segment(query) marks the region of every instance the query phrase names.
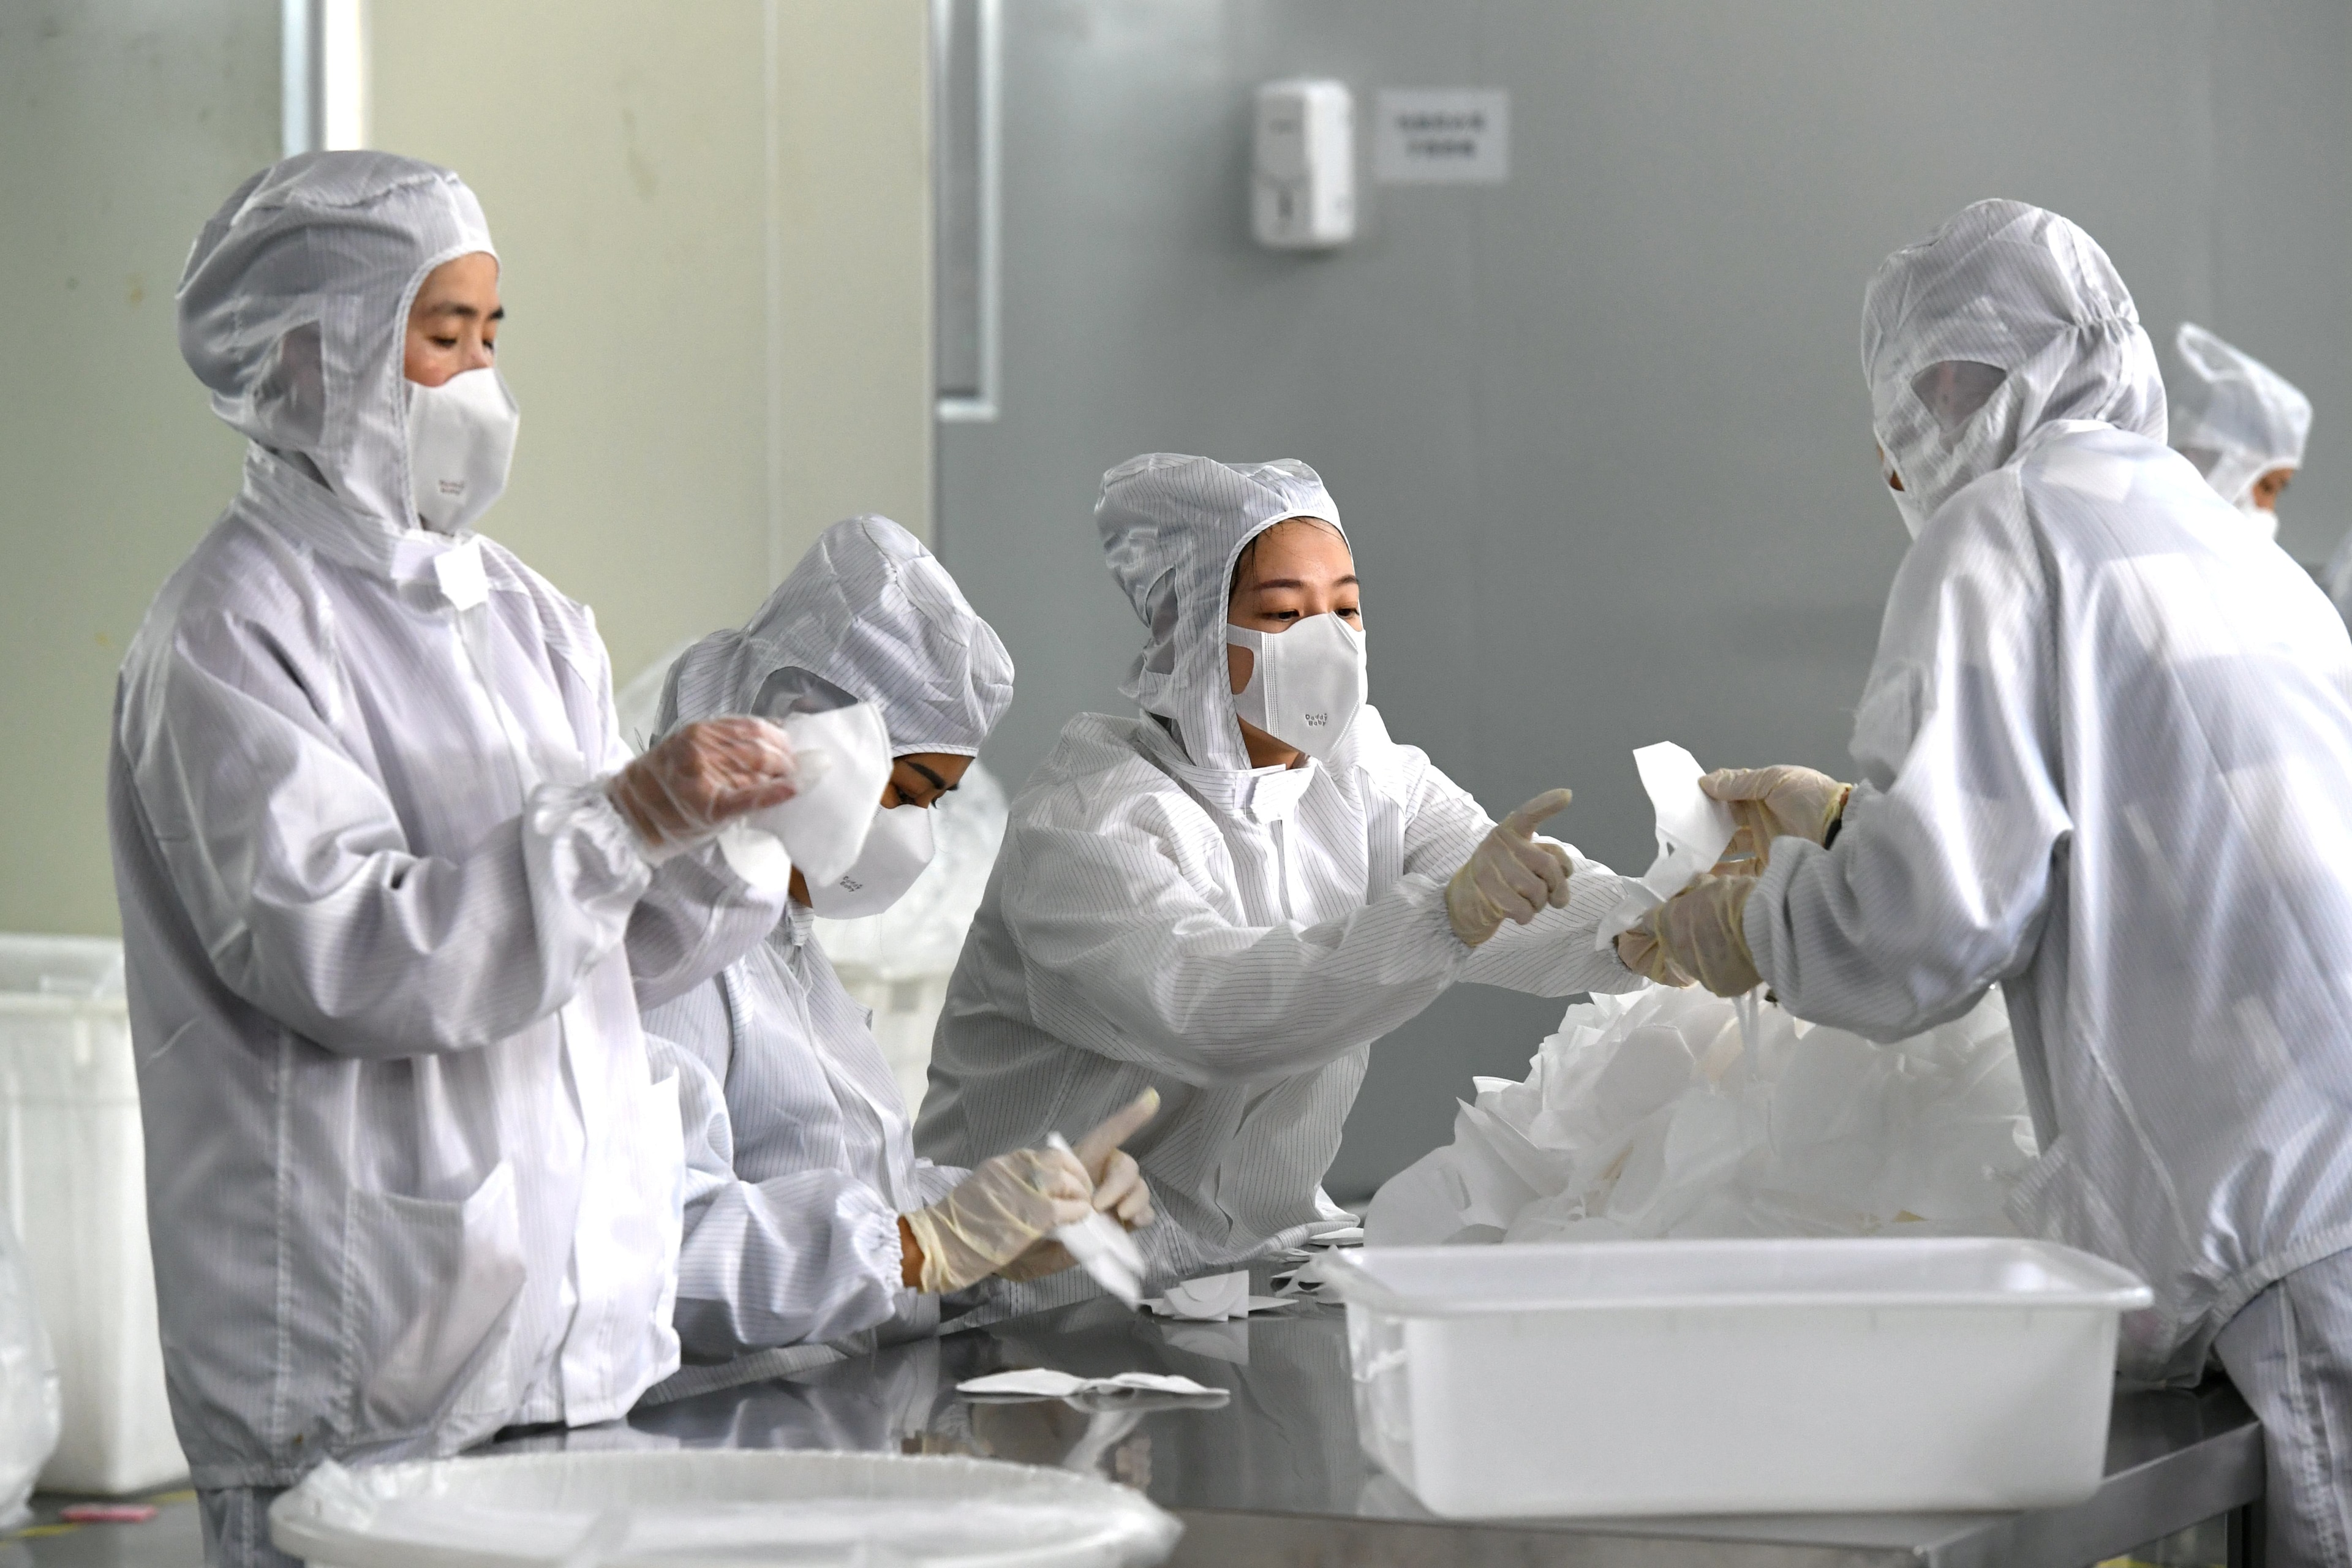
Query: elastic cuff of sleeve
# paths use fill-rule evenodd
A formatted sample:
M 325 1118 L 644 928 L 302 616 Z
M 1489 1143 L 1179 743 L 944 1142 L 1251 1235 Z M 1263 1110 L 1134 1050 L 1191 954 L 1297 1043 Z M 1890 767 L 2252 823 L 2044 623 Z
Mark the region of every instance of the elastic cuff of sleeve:
M 574 867 L 615 893 L 625 892 L 633 903 L 650 881 L 654 862 L 646 854 L 637 831 L 606 793 L 604 779 L 580 784 L 542 783 L 530 793 L 523 816 L 526 835 L 549 845 L 568 844 Z

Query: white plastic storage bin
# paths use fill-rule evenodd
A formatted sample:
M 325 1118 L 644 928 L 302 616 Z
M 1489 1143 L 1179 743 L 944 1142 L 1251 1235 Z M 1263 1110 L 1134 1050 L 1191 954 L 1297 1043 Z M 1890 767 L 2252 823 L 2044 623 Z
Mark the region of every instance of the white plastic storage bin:
M 2075 1503 L 2095 1491 L 2103 1472 L 2119 1314 L 2149 1304 L 2149 1289 L 2112 1263 L 2050 1243 L 1989 1237 L 1669 1241 L 1362 1249 L 1325 1265 L 1347 1305 L 1360 1437 L 1369 1454 L 1441 1516 L 1487 1517 L 2003 1509 Z
M 166 1402 L 144 1198 L 142 1139 L 119 942 L 101 939 L 0 935 L 0 1194 L 23 1245 L 36 1297 L 56 1355 L 62 1409 L 61 1438 L 39 1481 L 47 1489 L 121 1494 L 149 1489 L 187 1475 Z

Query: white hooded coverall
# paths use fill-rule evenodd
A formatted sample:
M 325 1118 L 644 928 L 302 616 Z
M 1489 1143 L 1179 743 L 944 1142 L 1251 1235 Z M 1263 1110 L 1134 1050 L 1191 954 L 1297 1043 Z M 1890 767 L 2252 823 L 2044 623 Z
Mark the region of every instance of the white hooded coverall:
M 1319 1190 L 1376 1038 L 1411 1019 L 1456 980 L 1555 995 L 1640 985 L 1593 938 L 1621 890 L 1607 868 L 1577 857 L 1570 904 L 1468 949 L 1453 933 L 1443 901 L 1445 882 L 1495 823 L 1418 750 L 1391 741 L 1376 708 L 1364 706 L 1328 762 L 1253 770 L 1237 725 L 1224 650 L 1229 584 L 1243 545 L 1279 520 L 1305 515 L 1339 526 L 1336 506 L 1312 468 L 1289 461 L 1239 467 L 1165 453 L 1135 458 L 1107 474 L 1096 513 L 1112 572 L 1148 628 L 1150 641 L 1123 688 L 1144 710 L 1134 719 L 1080 714 L 1022 789 L 942 1013 L 916 1146 L 953 1163 L 1085 1131 L 1150 1086 L 1162 1096 L 1160 1114 L 1129 1141 L 1161 1217 L 1138 1236 L 1158 1282 L 1272 1250 L 1347 1220 Z M 1092 1289 L 1076 1271 L 1003 1291 L 1002 1310 L 1053 1304 Z
M 196 239 L 177 296 L 183 352 L 223 418 L 250 439 L 242 489 L 152 604 L 123 664 L 110 767 L 110 812 L 145 1134 L 149 1209 L 170 1400 L 220 1561 L 270 1561 L 258 1503 L 320 1461 L 447 1454 L 509 1424 L 612 1420 L 678 1363 L 671 1310 L 683 1172 L 676 1083 L 650 1074 L 623 937 L 642 898 L 647 973 L 673 984 L 713 973 L 776 917 L 691 857 L 656 878 L 598 780 L 627 762 L 613 720 L 607 661 L 591 616 L 495 543 L 411 526 L 402 353 L 410 300 L 434 266 L 493 247 L 474 195 L 445 169 L 356 152 L 289 159 L 241 186 Z M 436 564 L 478 549 L 487 595 L 446 588 Z
M 847 994 L 812 934 L 813 912 L 795 902 L 764 941 L 710 983 L 658 1004 L 659 989 L 640 986 L 650 1047 L 679 1078 L 689 1171 L 676 1321 L 689 1359 L 715 1362 L 762 1348 L 836 1341 L 874 1331 L 884 1340 L 928 1331 L 938 1323 L 939 1301 L 905 1288 L 898 1215 L 936 1202 L 969 1173 L 916 1158 L 908 1113 L 863 1007 Z M 1013 665 L 1002 643 L 922 543 L 887 518 L 860 517 L 832 525 L 745 626 L 708 637 L 682 655 L 668 678 L 660 725 L 761 710 L 767 695 L 808 675 L 881 710 L 893 752 L 973 755 L 1013 697 Z
M 2182 322 L 2176 333 L 2175 347 L 2197 393 L 2197 415 L 2181 419 L 2171 433 L 2174 445 L 2200 468 L 2218 495 L 2242 511 L 2256 512 L 2251 496 L 2255 481 L 2273 469 L 2301 468 L 2313 414 L 2308 397 L 2276 372 L 2196 323 Z M 2259 512 L 2273 538 L 2277 524 L 2275 513 Z
M 1895 581 L 1852 745 L 1862 776 L 1831 849 L 1784 837 L 1743 913 L 1758 969 L 1801 1016 L 1894 1040 L 1963 1012 L 1995 981 L 2003 985 L 2042 1154 L 2012 1205 L 2022 1226 L 2129 1266 L 2154 1287 L 2156 1308 L 2126 1323 L 2125 1370 L 2146 1378 L 2193 1378 L 2215 1343 L 2269 1430 L 2274 1550 L 2294 1562 L 2345 1563 L 2347 1311 L 2302 1312 L 2299 1341 L 2279 1281 L 2326 1301 L 2352 1227 L 2352 642 L 2315 584 L 2167 447 L 2164 388 L 2129 296 L 2103 251 L 2073 223 L 2021 203 L 1981 202 L 1885 263 L 1867 293 L 1862 348 L 1879 440 L 1904 489 L 1895 498 L 1917 536 Z M 2276 1353 L 2232 1354 L 2240 1313 Z

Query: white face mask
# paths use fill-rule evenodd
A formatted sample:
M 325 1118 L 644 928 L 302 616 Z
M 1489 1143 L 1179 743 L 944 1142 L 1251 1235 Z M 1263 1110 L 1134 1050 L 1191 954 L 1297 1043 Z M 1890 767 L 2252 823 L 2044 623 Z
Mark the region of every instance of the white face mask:
M 2262 530 L 2265 537 L 2274 542 L 2278 532 L 2279 520 L 2275 510 L 2260 508 L 2255 502 L 2251 492 L 2238 502 L 2238 508 L 2254 525 Z
M 821 884 L 811 879 L 809 889 L 814 912 L 827 919 L 850 920 L 879 914 L 896 903 L 921 876 L 936 853 L 930 809 L 910 805 L 877 810 L 857 861 L 839 877 Z
M 1338 746 L 1367 697 L 1368 679 L 1364 634 L 1334 612 L 1303 618 L 1276 634 L 1227 625 L 1226 643 L 1249 649 L 1255 657 L 1248 682 L 1233 699 L 1237 716 L 1317 760 L 1326 760 Z
M 819 713 L 789 713 L 778 721 L 792 743 L 801 772 L 800 792 L 790 800 L 738 819 L 719 835 L 722 851 L 738 875 L 754 887 L 772 889 L 784 885 L 796 866 L 812 889 L 841 877 L 857 862 L 877 812 L 875 804 L 888 781 L 892 761 L 888 736 L 879 710 L 870 703 L 860 703 Z
M 455 375 L 437 387 L 407 381 L 406 423 L 413 503 L 419 520 L 434 531 L 450 534 L 464 531 L 500 496 L 508 481 L 519 423 L 519 408 L 494 366 Z

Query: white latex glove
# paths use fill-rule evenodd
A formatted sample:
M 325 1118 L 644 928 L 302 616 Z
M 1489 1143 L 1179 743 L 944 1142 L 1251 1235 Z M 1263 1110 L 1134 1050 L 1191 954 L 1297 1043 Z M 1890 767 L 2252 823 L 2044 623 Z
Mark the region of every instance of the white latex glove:
M 974 1284 L 1030 1251 L 1059 1226 L 1083 1221 L 1091 1211 L 1093 1185 L 1076 1156 L 1052 1149 L 1021 1149 L 987 1160 L 938 1203 L 900 1217 L 921 1256 L 917 1289 L 940 1295 Z
M 635 830 L 648 858 L 657 863 L 714 837 L 727 821 L 790 800 L 797 790 L 796 764 L 789 740 L 778 726 L 759 718 L 730 717 L 679 726 L 606 783 L 606 793 Z
M 1446 910 L 1454 932 L 1466 946 L 1475 947 L 1493 936 L 1506 919 L 1525 925 L 1546 907 L 1563 908 L 1568 904 L 1571 863 L 1560 846 L 1534 841 L 1534 827 L 1570 805 L 1573 793 L 1562 787 L 1543 793 L 1506 816 L 1474 850 L 1446 885 Z
M 1717 867 L 1717 871 L 1760 871 L 1768 861 L 1770 841 L 1779 837 L 1798 837 L 1821 845 L 1842 814 L 1852 786 L 1813 770 L 1787 764 L 1757 769 L 1720 769 L 1706 774 L 1699 783 L 1702 792 L 1730 807 L 1738 830 Z
M 1148 1090 L 1077 1141 L 1072 1151 L 1094 1184 L 1090 1207 L 1110 1214 L 1130 1231 L 1147 1226 L 1157 1218 L 1137 1162 L 1119 1146 L 1155 1115 L 1160 1101 L 1156 1089 Z M 1017 1281 L 1038 1278 L 1073 1267 L 1076 1261 L 1060 1243 L 1048 1236 L 998 1271 L 1006 1279 Z
M 1706 873 L 1659 908 L 1646 912 L 1636 924 L 1616 939 L 1618 956 L 1629 970 L 1667 985 L 1685 986 L 1696 981 L 1717 994 L 1729 996 L 1746 994 L 1761 981 L 1744 933 L 1744 909 L 1759 879 L 1753 876 Z

